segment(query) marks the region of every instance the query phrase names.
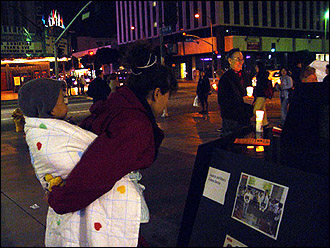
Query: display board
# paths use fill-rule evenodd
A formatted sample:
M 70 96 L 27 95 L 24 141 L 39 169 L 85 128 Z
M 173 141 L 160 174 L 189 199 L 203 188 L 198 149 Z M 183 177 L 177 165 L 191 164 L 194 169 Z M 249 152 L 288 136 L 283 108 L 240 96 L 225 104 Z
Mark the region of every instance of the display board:
M 298 246 L 329 246 L 329 182 L 328 177 L 310 173 L 290 167 L 284 166 L 265 160 L 248 157 L 244 155 L 231 152 L 224 149 L 230 141 L 219 139 L 199 146 L 181 224 L 177 246 L 181 247 L 192 246 L 248 246 L 252 247 L 261 246 L 266 247 L 273 246 L 277 247 Z

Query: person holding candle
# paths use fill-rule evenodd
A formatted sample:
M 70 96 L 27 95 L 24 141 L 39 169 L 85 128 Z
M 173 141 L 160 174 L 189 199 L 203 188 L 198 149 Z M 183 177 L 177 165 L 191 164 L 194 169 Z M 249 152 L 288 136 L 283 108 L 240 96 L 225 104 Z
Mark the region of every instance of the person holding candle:
M 245 126 L 251 126 L 250 119 L 253 115 L 253 107 L 254 97 L 247 96 L 246 87 L 252 85 L 251 79 L 249 81 L 247 76 L 242 70 L 243 65 L 244 61 L 243 55 L 239 48 L 234 48 L 228 52 L 227 56 L 227 60 L 229 64 L 229 68 L 222 76 L 219 81 L 218 88 L 218 103 L 220 107 L 220 111 L 222 119 L 222 131 L 221 136 L 224 136 L 236 131 Z
M 254 115 L 256 115 L 256 111 L 259 110 L 263 110 L 264 112 L 262 123 L 263 128 L 266 128 L 269 124 L 267 117 L 266 110 L 266 99 L 265 90 L 268 86 L 268 80 L 269 73 L 266 69 L 264 65 L 261 61 L 258 61 L 255 66 L 256 74 L 256 86 L 253 93 L 255 99 L 253 111 Z

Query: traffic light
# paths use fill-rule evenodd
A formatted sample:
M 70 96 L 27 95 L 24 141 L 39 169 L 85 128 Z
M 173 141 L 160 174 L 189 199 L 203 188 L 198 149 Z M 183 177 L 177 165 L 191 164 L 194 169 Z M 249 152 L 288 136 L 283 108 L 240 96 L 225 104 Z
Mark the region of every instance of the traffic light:
M 212 55 L 212 59 L 214 67 L 214 70 L 217 70 L 217 65 L 218 59 L 217 61 L 218 51 L 213 51 Z
M 218 51 L 213 51 L 212 56 L 212 60 L 216 62 L 217 60 Z
M 271 52 L 275 52 L 276 50 L 276 43 L 271 43 Z

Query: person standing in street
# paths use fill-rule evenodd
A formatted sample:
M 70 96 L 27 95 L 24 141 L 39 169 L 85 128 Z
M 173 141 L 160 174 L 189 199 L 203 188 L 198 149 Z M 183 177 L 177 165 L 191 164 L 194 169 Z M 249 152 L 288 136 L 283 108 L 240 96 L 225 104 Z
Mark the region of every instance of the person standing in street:
M 247 96 L 246 87 L 251 86 L 252 82 L 249 81 L 247 76 L 242 70 L 244 62 L 243 55 L 239 48 L 234 48 L 228 52 L 227 56 L 227 60 L 229 64 L 229 68 L 222 76 L 219 81 L 218 88 L 218 103 L 220 107 L 220 111 L 222 119 L 222 131 L 221 136 L 227 135 L 231 133 L 236 131 L 245 126 L 251 126 L 250 119 L 253 115 L 253 107 L 254 97 Z
M 291 90 L 292 92 L 293 82 L 292 78 L 288 75 L 288 71 L 287 68 L 283 67 L 282 67 L 280 71 L 281 76 L 280 77 L 281 84 L 280 87 L 280 91 L 281 111 L 281 124 L 278 126 L 282 127 L 283 126 L 286 119 L 288 109 L 289 101 L 289 95 L 293 93 L 290 93 Z
M 202 109 L 199 113 L 202 114 L 208 114 L 208 97 L 210 93 L 211 87 L 210 89 L 210 84 L 209 80 L 204 71 L 201 71 L 199 80 L 197 85 L 197 89 L 196 92 L 200 102 Z
M 78 86 L 80 89 L 80 93 L 81 95 L 85 95 L 85 90 L 84 90 L 86 83 L 86 79 L 85 81 L 84 75 L 81 75 L 78 79 Z
M 298 84 L 302 82 L 300 76 L 303 68 L 302 63 L 298 60 L 292 70 L 292 74 L 291 75 L 293 82 L 293 88 Z
M 91 115 L 81 122 L 80 127 L 99 135 L 83 154 L 80 160 L 67 178 L 63 187 L 54 186 L 49 195 L 48 202 L 57 214 L 64 214 L 80 210 L 80 212 L 113 188 L 117 181 L 129 173 L 138 171 L 150 167 L 157 158 L 159 148 L 164 137 L 164 133 L 158 126 L 156 120 L 167 106 L 169 98 L 178 88 L 178 83 L 169 69 L 157 62 L 157 58 L 151 51 L 150 44 L 146 42 L 133 43 L 128 52 L 127 63 L 131 69 L 131 73 L 125 84 L 109 95 L 108 100 L 95 102 L 90 109 Z M 140 206 L 141 220 L 136 218 L 129 221 L 123 220 L 125 216 L 112 218 L 98 218 L 98 230 L 109 225 L 113 227 L 113 235 L 108 238 L 114 241 L 102 246 L 127 246 L 121 237 L 125 236 L 127 242 L 134 243 L 135 246 L 142 243 L 143 239 L 139 234 L 140 223 L 145 223 L 149 221 L 148 209 L 144 201 L 129 201 L 122 206 L 136 207 Z M 128 230 L 135 232 L 130 236 L 126 236 L 128 224 L 135 225 Z M 113 205 L 115 212 L 120 211 L 120 200 Z M 126 193 L 126 188 L 122 187 L 115 192 Z M 141 174 L 136 177 L 129 178 L 133 181 L 139 181 Z M 143 190 L 140 186 L 139 190 L 141 195 Z M 132 213 L 130 209 L 127 213 Z M 116 239 L 120 243 L 115 243 Z
M 87 92 L 87 95 L 93 98 L 93 103 L 94 103 L 101 100 L 106 100 L 109 95 L 111 91 L 111 90 L 109 86 L 103 78 L 104 78 L 104 75 L 102 70 L 96 70 L 96 78 L 89 84 Z
M 71 89 L 73 85 L 71 77 L 67 76 L 65 80 L 67 85 L 67 89 L 66 87 L 67 91 L 67 96 L 72 96 L 72 94 Z
M 255 86 L 253 94 L 255 98 L 254 106 L 253 111 L 254 115 L 256 115 L 256 110 L 260 110 L 264 111 L 264 114 L 262 122 L 263 128 L 266 128 L 269 124 L 267 117 L 266 108 L 266 100 L 267 100 L 266 96 L 264 92 L 267 87 L 268 87 L 268 80 L 269 73 L 266 69 L 264 65 L 261 61 L 258 61 L 255 66 L 256 74 L 256 86 Z
M 65 120 L 68 108 L 64 101 L 62 83 L 56 80 L 48 79 L 37 79 L 29 82 L 20 88 L 18 102 L 26 118 L 25 131 L 31 157 L 31 162 L 42 187 L 48 192 L 55 185 L 64 185 L 63 181 L 70 173 L 84 152 L 97 136 L 93 133 L 70 123 Z M 58 214 L 50 207 L 47 214 L 45 241 L 45 247 L 96 246 L 111 246 L 115 245 L 130 246 L 135 245 L 138 239 L 138 226 L 148 218 L 148 213 L 142 193 L 143 187 L 137 183 L 141 176 L 139 172 L 131 172 L 116 182 L 114 187 L 80 212 Z M 119 231 L 113 228 L 114 225 L 125 227 Z M 111 237 L 117 234 L 120 236 L 119 240 Z M 101 228 L 102 232 L 98 233 Z

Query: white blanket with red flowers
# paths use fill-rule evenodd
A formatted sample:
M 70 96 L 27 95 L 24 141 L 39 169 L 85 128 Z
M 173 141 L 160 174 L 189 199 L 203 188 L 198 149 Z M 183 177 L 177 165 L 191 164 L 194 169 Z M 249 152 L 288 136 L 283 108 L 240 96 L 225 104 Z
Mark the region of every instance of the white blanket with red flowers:
M 118 181 L 110 191 L 99 198 L 84 209 L 76 212 L 60 215 L 56 213 L 50 206 L 47 215 L 45 241 L 47 247 L 81 246 L 86 247 L 132 247 L 137 246 L 141 216 L 141 198 L 143 198 L 141 187 L 139 187 L 137 181 L 131 178 L 136 178 L 136 173 L 132 172 Z M 26 141 L 29 147 L 31 158 L 31 162 L 35 171 L 36 175 L 44 189 L 46 189 L 46 183 L 44 179 L 45 174 L 49 173 L 55 177 L 60 175 L 64 180 L 79 160 L 83 153 L 93 141 L 96 137 L 96 135 L 79 127 L 62 120 L 41 118 L 32 118 L 26 117 L 24 130 L 26 134 Z

